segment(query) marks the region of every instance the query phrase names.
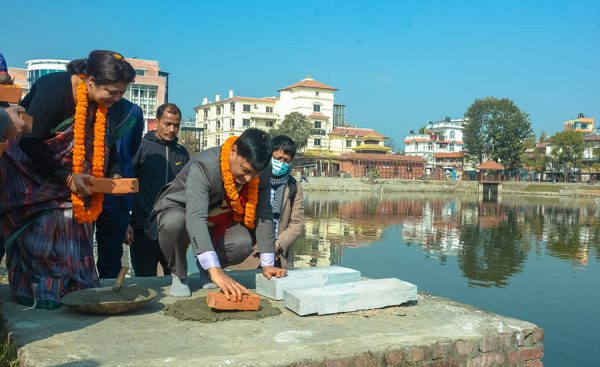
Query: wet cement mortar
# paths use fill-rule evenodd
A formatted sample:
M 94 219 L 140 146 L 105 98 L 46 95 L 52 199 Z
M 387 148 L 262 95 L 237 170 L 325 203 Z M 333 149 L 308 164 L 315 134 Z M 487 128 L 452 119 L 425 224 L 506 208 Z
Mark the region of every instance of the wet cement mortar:
M 146 289 L 135 287 L 124 287 L 117 291 L 110 289 L 90 289 L 74 292 L 68 295 L 63 298 L 63 303 L 80 305 L 89 304 L 96 304 L 108 302 L 124 302 L 141 301 L 147 299 L 149 296 L 149 291 Z
M 260 303 L 260 307 L 258 311 L 217 311 L 210 308 L 206 303 L 206 297 L 200 297 L 198 298 L 181 300 L 165 307 L 163 312 L 167 315 L 172 316 L 180 320 L 192 321 L 196 321 L 204 323 L 208 323 L 232 320 L 250 320 L 276 316 L 282 313 L 280 310 L 272 305 L 268 300 L 262 299 Z

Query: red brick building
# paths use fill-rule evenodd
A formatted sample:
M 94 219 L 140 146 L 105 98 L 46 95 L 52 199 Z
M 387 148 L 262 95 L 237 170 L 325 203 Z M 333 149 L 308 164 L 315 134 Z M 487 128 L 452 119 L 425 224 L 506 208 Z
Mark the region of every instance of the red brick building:
M 367 177 L 370 171 L 376 170 L 380 179 L 415 179 L 423 176 L 425 161 L 422 157 L 386 154 L 374 154 L 354 153 L 352 154 L 344 154 L 339 157 L 340 165 L 339 171 L 348 173 L 353 177 Z

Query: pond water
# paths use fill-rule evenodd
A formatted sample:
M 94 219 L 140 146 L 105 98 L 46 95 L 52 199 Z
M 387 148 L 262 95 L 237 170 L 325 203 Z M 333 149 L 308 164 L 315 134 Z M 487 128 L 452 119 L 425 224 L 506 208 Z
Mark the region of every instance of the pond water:
M 546 366 L 600 366 L 600 203 L 593 199 L 502 197 L 500 203 L 485 203 L 478 201 L 476 196 L 438 196 L 430 194 L 415 196 L 392 194 L 378 195 L 310 192 L 305 194 L 306 232 L 296 243 L 295 267 L 339 265 L 359 270 L 366 276 L 376 278 L 396 277 L 416 284 L 420 290 L 442 296 L 497 313 L 529 321 L 545 328 L 545 356 L 543 360 Z

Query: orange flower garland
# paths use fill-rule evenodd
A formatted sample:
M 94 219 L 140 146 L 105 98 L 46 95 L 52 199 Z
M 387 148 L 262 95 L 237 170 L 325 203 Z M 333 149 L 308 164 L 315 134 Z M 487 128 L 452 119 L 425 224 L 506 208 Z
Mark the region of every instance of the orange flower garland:
M 85 131 L 87 115 L 88 99 L 88 95 L 87 88 L 83 80 L 84 76 L 81 76 L 81 80 L 78 83 L 77 88 L 76 105 L 74 127 L 74 144 L 72 168 L 72 174 L 78 174 L 84 173 L 85 149 Z M 107 107 L 98 105 L 96 112 L 94 126 L 93 156 L 92 165 L 92 177 L 104 177 L 105 149 L 105 143 L 106 123 Z M 94 222 L 102 211 L 103 193 L 93 193 L 91 197 L 89 209 L 86 209 L 83 199 L 73 192 L 71 196 L 74 215 L 78 223 L 89 222 Z
M 230 204 L 233 210 L 233 219 L 237 222 L 241 222 L 243 217 L 245 226 L 250 229 L 255 229 L 255 220 L 258 197 L 259 178 L 254 178 L 248 183 L 246 208 L 242 207 L 240 196 L 236 188 L 236 185 L 230 167 L 230 156 L 233 144 L 237 140 L 238 136 L 230 136 L 221 147 L 220 162 L 220 166 L 223 179 L 224 188 L 228 197 L 230 200 Z

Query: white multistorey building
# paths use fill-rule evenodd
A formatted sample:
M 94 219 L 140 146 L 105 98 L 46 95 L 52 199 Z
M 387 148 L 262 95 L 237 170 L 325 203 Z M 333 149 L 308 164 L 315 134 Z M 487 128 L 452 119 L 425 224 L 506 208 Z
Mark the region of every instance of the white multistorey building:
M 307 116 L 313 127 L 311 136 L 305 149 L 324 150 L 329 150 L 329 133 L 333 130 L 334 93 L 337 89 L 314 80 L 308 77 L 299 82 L 279 90 L 279 96 L 259 98 L 235 96 L 233 90 L 229 91 L 228 98 L 222 99 L 216 94 L 214 102 L 204 98 L 200 106 L 195 107 L 197 125 L 205 130 L 203 145 L 204 149 L 220 145 L 231 135 L 239 135 L 249 127 L 253 127 L 269 130 L 281 123 L 287 114 L 298 112 Z
M 466 119 L 451 119 L 448 117 L 441 121 L 429 122 L 424 128 L 424 133 L 415 133 L 412 131 L 404 138 L 405 150 L 405 155 L 420 156 L 426 159 L 427 165 L 431 167 L 435 165 L 435 155 L 455 153 L 462 152 L 464 147 L 463 136 L 463 131 Z

